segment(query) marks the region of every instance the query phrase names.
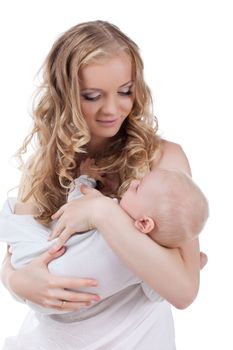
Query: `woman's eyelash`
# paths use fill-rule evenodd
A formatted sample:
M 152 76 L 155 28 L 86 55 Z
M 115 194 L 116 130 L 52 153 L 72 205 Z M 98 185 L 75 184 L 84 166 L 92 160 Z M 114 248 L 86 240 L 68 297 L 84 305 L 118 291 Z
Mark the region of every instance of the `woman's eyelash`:
M 133 94 L 132 93 L 132 92 L 133 91 L 129 90 L 124 92 L 119 92 L 120 94 L 128 96 Z
M 101 95 L 99 95 L 92 97 L 88 95 L 82 95 L 85 100 L 90 101 L 95 101 L 99 99 Z M 123 92 L 118 92 L 119 94 L 124 96 L 128 96 L 132 95 L 132 91 L 130 90 L 124 92 L 122 91 Z
M 94 101 L 99 100 L 97 99 L 101 96 L 100 95 L 92 97 L 87 95 L 83 95 L 84 99 L 88 100 L 89 101 Z

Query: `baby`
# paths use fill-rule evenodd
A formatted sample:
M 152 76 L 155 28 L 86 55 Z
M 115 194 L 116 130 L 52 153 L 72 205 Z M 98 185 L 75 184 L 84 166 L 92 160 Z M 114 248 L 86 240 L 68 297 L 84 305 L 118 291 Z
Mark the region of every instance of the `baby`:
M 122 209 L 132 218 L 137 229 L 143 233 L 147 234 L 160 245 L 171 248 L 179 247 L 185 242 L 198 236 L 205 224 L 207 220 L 209 212 L 207 199 L 199 188 L 188 175 L 174 169 L 159 169 L 149 173 L 140 180 L 133 180 L 123 195 L 119 203 Z M 81 164 L 81 172 L 86 174 L 75 180 L 76 186 L 69 196 L 69 200 L 77 198 L 80 194 L 79 190 L 80 182 L 93 187 L 97 185 L 95 179 L 101 180 L 101 176 L 97 174 L 92 160 L 88 159 Z

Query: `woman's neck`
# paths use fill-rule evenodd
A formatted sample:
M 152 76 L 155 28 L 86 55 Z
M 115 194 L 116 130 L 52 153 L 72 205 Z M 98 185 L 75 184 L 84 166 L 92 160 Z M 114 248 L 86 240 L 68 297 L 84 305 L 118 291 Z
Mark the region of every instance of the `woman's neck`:
M 106 139 L 97 139 L 90 141 L 90 142 L 87 146 L 87 156 L 91 158 L 95 158 L 96 156 L 97 155 L 103 153 L 103 152 L 106 147 L 108 143 L 108 140 Z

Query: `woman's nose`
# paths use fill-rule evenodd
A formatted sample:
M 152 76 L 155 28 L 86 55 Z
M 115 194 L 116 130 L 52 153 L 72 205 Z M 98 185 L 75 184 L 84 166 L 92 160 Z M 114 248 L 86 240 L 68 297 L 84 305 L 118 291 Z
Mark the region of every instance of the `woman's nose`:
M 111 115 L 118 116 L 119 112 L 119 104 L 117 98 L 118 97 L 112 96 L 107 96 L 102 107 L 102 112 L 107 115 Z

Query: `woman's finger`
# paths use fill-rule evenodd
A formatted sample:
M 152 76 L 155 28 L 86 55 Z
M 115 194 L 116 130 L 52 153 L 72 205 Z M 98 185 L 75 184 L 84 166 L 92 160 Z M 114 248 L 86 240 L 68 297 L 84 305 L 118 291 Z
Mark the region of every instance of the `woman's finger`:
M 52 308 L 61 311 L 67 311 L 71 312 L 74 311 L 78 311 L 83 308 L 86 307 L 87 307 L 92 303 L 90 302 L 69 302 L 65 300 L 54 300 L 56 301 L 51 301 L 46 307 Z
M 100 301 L 101 299 L 99 295 L 92 293 L 85 293 L 69 291 L 67 290 L 55 289 L 53 292 L 53 299 L 60 300 L 65 300 L 68 302 L 89 302 Z
M 42 254 L 37 258 L 33 259 L 32 263 L 39 263 L 48 265 L 48 263 L 64 254 L 64 253 L 66 249 L 65 247 L 59 247 L 54 246 L 54 250 L 52 252 L 51 249 L 48 250 Z
M 53 220 L 57 219 L 63 214 L 64 210 L 64 208 L 66 204 L 62 206 L 58 211 L 54 213 L 51 217 Z
M 50 282 L 50 286 L 54 288 L 60 288 L 65 289 L 78 290 L 83 287 L 96 287 L 98 284 L 96 280 L 91 278 L 78 278 L 70 277 L 54 276 L 54 274 L 51 278 Z
M 59 220 L 55 227 L 52 231 L 50 235 L 49 234 L 48 239 L 49 241 L 59 236 L 61 233 L 65 228 L 65 224 L 63 222 L 59 222 Z
M 65 228 L 60 235 L 58 239 L 56 244 L 60 247 L 62 247 L 64 245 L 74 232 L 73 233 L 70 229 L 66 228 Z
M 57 251 L 62 248 L 71 236 L 74 233 L 67 228 L 65 229 L 64 229 L 58 238 L 56 242 L 49 250 L 50 253 L 53 254 Z
M 204 269 L 202 268 L 207 264 L 208 260 L 208 257 L 205 253 L 201 252 L 200 253 L 200 269 Z
M 53 255 L 54 254 L 62 248 L 63 247 L 62 243 L 61 245 L 58 239 L 55 244 L 48 250 L 48 254 L 49 253 Z

